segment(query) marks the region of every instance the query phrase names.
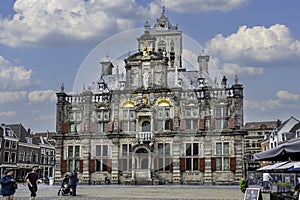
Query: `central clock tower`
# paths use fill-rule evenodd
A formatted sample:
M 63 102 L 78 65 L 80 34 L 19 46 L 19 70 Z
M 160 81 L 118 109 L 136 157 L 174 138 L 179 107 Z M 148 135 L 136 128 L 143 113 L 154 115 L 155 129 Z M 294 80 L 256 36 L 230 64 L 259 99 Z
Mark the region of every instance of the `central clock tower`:
M 178 30 L 178 25 L 174 26 L 170 23 L 169 19 L 165 15 L 165 11 L 164 7 L 161 16 L 157 18 L 156 23 L 152 29 L 148 22 L 145 23 L 144 30 L 145 30 L 143 35 L 137 39 L 138 43 L 139 50 L 143 50 L 146 46 L 152 51 L 157 52 L 168 58 L 168 71 L 175 71 L 176 66 L 178 70 L 186 70 L 182 66 L 182 32 Z

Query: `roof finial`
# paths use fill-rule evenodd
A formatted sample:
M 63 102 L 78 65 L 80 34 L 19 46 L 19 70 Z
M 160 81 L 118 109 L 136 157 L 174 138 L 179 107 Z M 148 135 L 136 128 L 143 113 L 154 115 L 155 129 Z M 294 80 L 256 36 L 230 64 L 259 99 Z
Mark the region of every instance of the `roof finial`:
M 162 10 L 162 15 L 166 14 L 165 13 L 165 7 L 163 3 Z
M 64 88 L 64 83 L 62 83 L 61 88 L 61 92 L 64 92 L 65 86 Z
M 238 77 L 236 73 L 235 76 L 235 84 L 238 84 Z

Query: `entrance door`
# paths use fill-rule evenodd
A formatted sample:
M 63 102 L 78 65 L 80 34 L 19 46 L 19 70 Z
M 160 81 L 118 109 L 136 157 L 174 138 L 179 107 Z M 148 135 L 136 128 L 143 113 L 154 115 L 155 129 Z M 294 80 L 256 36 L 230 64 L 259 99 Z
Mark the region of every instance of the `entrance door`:
M 150 179 L 151 179 L 150 160 L 150 152 L 145 147 L 141 147 L 135 151 L 135 167 L 134 171 L 136 184 L 148 184 Z

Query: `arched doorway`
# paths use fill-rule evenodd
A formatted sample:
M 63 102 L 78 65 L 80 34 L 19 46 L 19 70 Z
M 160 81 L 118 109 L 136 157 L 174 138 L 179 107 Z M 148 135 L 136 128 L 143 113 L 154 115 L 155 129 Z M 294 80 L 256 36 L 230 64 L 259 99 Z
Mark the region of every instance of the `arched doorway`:
M 137 149 L 135 153 L 136 167 L 136 169 L 148 169 L 149 167 L 149 153 L 147 149 L 142 147 L 142 148 Z
M 134 165 L 135 163 L 134 171 L 134 175 L 136 183 L 137 184 L 143 184 L 148 183 L 151 178 L 151 162 L 150 151 L 147 147 L 143 146 L 141 146 L 137 148 L 134 155 Z

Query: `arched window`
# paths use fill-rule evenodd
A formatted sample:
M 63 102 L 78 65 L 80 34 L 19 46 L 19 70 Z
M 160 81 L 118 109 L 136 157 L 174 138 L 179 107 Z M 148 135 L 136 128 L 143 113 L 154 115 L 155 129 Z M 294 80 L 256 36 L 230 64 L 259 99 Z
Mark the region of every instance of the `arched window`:
M 172 40 L 170 44 L 171 48 L 171 52 L 174 52 L 174 41 Z
M 150 132 L 151 130 L 150 122 L 148 121 L 144 121 L 142 124 L 142 132 Z
M 166 52 L 166 42 L 164 41 L 159 41 L 158 46 L 158 52 Z

